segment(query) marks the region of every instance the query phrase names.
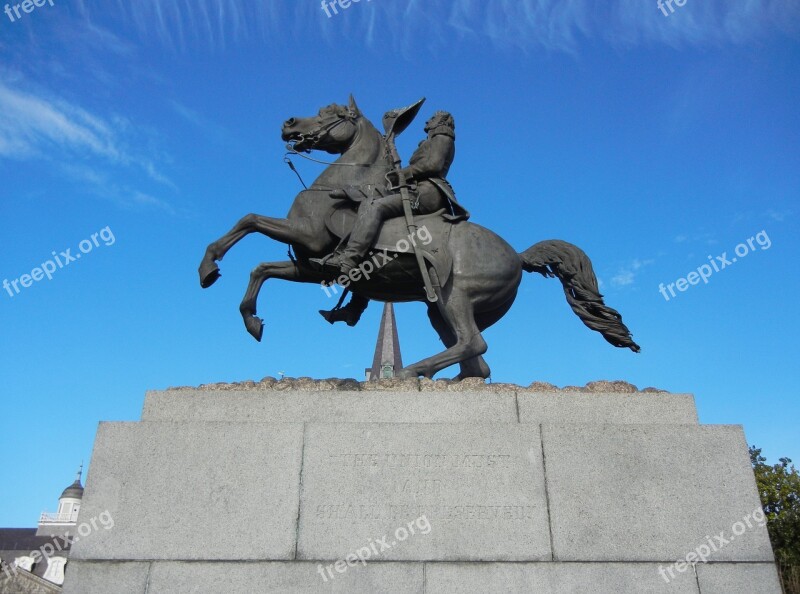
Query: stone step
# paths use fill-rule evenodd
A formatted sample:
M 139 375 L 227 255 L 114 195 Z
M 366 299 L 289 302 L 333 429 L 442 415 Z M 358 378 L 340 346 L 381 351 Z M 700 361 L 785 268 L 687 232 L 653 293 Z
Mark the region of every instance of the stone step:
M 491 421 L 504 423 L 697 424 L 698 420 L 694 397 L 689 394 L 654 393 L 646 392 L 624 393 L 556 391 L 540 392 L 494 385 L 463 391 L 412 391 L 408 390 L 358 391 L 317 391 L 260 389 L 256 388 L 224 390 L 180 389 L 147 392 L 142 415 L 142 421 L 330 422 L 470 423 Z
M 307 594 L 330 593 L 367 594 L 482 594 L 500 592 L 507 594 L 573 594 L 578 593 L 609 594 L 780 594 L 781 589 L 775 564 L 769 563 L 714 563 L 691 566 L 665 581 L 660 572 L 664 565 L 649 563 L 564 563 L 560 562 L 518 563 L 368 562 L 365 566 L 359 561 L 349 563 L 342 560 L 338 566 L 316 562 L 127 562 L 105 563 L 71 561 L 63 594 L 173 594 L 180 592 L 211 594 Z

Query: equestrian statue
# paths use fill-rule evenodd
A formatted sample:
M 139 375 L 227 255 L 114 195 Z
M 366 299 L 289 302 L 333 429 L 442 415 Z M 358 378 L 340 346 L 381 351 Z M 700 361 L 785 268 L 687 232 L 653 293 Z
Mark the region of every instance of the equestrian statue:
M 261 342 L 264 322 L 257 315 L 257 299 L 263 283 L 268 279 L 346 287 L 353 295 L 349 305 L 341 307 L 346 291 L 335 309 L 319 312 L 331 323 L 342 321 L 354 326 L 370 300 L 390 302 L 425 302 L 429 319 L 447 350 L 401 369 L 399 378 L 431 377 L 455 363 L 461 367 L 456 379 L 490 377 L 490 369 L 483 356 L 488 347 L 480 333 L 501 319 L 513 305 L 524 271 L 560 279 L 568 304 L 587 327 L 600 333 L 611 345 L 640 352 L 618 311 L 604 304 L 589 257 L 578 247 L 562 240 L 541 241 L 519 254 L 497 234 L 472 222 L 446 178 L 455 155 L 455 124 L 451 113 L 437 111 L 425 125 L 426 138 L 403 168 L 394 141 L 413 121 L 425 99 L 404 108 L 388 111 L 383 119 L 383 134 L 364 116 L 351 95 L 348 105 L 331 104 L 309 118 L 289 118 L 282 126 L 282 138 L 291 153 L 302 155 L 317 149 L 338 156 L 308 188 L 298 193 L 286 219 L 247 214 L 228 233 L 208 246 L 199 269 L 201 287 L 208 288 L 221 276 L 217 263 L 240 240 L 254 231 L 290 246 L 296 254 L 286 261 L 263 263 L 254 268 L 240 310 L 248 333 Z

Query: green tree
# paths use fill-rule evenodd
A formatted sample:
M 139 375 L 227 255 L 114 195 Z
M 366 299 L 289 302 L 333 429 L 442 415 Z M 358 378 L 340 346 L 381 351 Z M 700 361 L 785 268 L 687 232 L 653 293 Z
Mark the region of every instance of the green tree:
M 767 520 L 767 527 L 776 559 L 780 566 L 786 594 L 800 594 L 800 474 L 789 458 L 781 458 L 778 464 L 768 465 L 759 448 L 752 446 L 749 452 L 762 504 Z

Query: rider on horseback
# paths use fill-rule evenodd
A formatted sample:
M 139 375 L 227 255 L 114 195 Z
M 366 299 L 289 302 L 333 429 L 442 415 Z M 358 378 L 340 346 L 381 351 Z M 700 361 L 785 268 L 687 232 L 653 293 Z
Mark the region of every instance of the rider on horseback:
M 429 138 L 421 144 L 408 169 L 402 167 L 394 140 L 412 121 L 423 101 L 388 113 L 384 120 L 384 135 L 359 110 L 352 96 L 347 106 L 333 104 L 312 117 L 288 118 L 281 128 L 281 139 L 292 144 L 292 152 L 319 150 L 341 156 L 318 176 L 311 188 L 298 194 L 286 218 L 249 214 L 241 218 L 228 233 L 208 245 L 198 270 L 200 285 L 206 289 L 220 278 L 218 262 L 242 239 L 256 232 L 294 248 L 300 257 L 276 262 L 264 262 L 254 268 L 239 310 L 248 333 L 261 342 L 264 326 L 256 311 L 258 293 L 267 279 L 314 284 L 334 278 L 332 273 L 321 273 L 307 265 L 309 257 L 338 251 L 335 246 L 356 214 L 334 190 L 343 187 L 347 197 L 362 193 L 364 199 L 375 198 L 375 204 L 363 205 L 364 212 L 397 198 L 373 196 L 377 189 L 382 194 L 400 193 L 404 219 L 389 223 L 396 228 L 386 245 L 402 234 L 403 222 L 411 240 L 423 221 L 414 221 L 411 203 L 418 200 L 417 213 L 447 205 L 447 194 L 433 194 L 434 204 L 428 191 L 439 192 L 438 178 L 443 179 L 453 159 L 454 132 L 450 115 L 438 114 L 426 126 Z M 481 333 L 502 318 L 514 303 L 524 271 L 560 279 L 568 305 L 587 327 L 598 332 L 613 346 L 640 350 L 618 312 L 604 303 L 590 259 L 579 247 L 561 240 L 540 241 L 520 254 L 494 232 L 465 220 L 451 225 L 436 213 L 424 221 L 431 226 L 432 244 L 424 251 L 414 242 L 412 252 L 420 273 L 416 274 L 409 257 L 359 281 L 347 275 L 362 295 L 390 302 L 425 302 L 430 321 L 446 349 L 398 371 L 401 378 L 430 377 L 456 363 L 462 369 L 456 379 L 490 377 L 490 370 L 483 356 L 488 347 Z M 466 213 L 451 202 L 450 218 L 464 218 Z M 361 241 L 369 248 L 369 233 L 361 229 Z M 392 252 L 410 253 L 397 242 Z M 422 258 L 439 250 L 431 262 Z M 381 256 L 392 262 L 387 250 L 381 250 Z M 351 273 L 365 272 L 363 263 Z M 358 257 L 358 243 L 353 242 L 354 255 Z M 414 181 L 421 191 L 412 195 Z M 406 171 L 414 177 L 409 184 Z M 400 213 L 390 207 L 389 214 Z
M 441 110 L 431 117 L 424 128 L 429 137 L 421 142 L 409 161 L 409 166 L 403 170 L 407 178 L 416 183 L 416 198 L 413 205 L 414 213 L 419 215 L 432 213 L 444 208 L 452 212 L 444 216 L 454 221 L 467 219 L 470 215 L 455 199 L 454 192 L 445 179 L 455 155 L 455 127 L 452 115 Z M 396 193 L 386 196 L 363 200 L 360 205 L 356 222 L 347 245 L 342 252 L 327 259 L 316 259 L 312 261 L 321 265 L 332 267 L 346 274 L 363 260 L 375 241 L 385 220 L 404 215 L 401 195 Z
M 402 172 L 405 178 L 415 184 L 415 198 L 412 204 L 413 212 L 418 215 L 430 214 L 445 209 L 444 217 L 454 222 L 469 219 L 469 213 L 457 202 L 453 189 L 445 179 L 455 156 L 455 124 L 451 113 L 439 110 L 427 121 L 424 130 L 429 136 L 421 142 L 409 161 L 409 165 Z M 347 245 L 342 252 L 326 259 L 311 259 L 313 263 L 334 268 L 345 275 L 358 266 L 374 243 L 385 220 L 403 215 L 403 204 L 401 194 L 395 193 L 386 196 L 363 200 L 358 210 L 358 216 Z M 345 320 L 350 326 L 355 325 L 368 304 L 367 299 L 355 294 L 346 307 L 326 312 L 319 312 L 331 323 Z

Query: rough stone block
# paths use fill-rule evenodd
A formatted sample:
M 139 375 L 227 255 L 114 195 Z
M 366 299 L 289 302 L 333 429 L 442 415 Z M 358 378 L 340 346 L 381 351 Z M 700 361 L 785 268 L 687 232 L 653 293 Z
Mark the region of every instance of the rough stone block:
M 540 436 L 537 426 L 504 425 L 338 424 L 309 424 L 306 429 L 298 554 L 301 559 L 340 559 L 374 543 L 381 560 L 538 560 L 551 558 Z M 404 538 L 401 529 L 416 520 L 415 533 Z M 385 544 L 378 544 L 385 534 Z
M 304 391 L 246 390 L 228 391 L 171 390 L 167 391 L 152 391 L 147 393 L 142 417 L 143 421 L 211 421 L 274 422 L 336 422 L 461 423 L 494 421 L 517 423 L 515 395 L 513 391 L 497 393 L 488 391 L 463 393 L 453 392 L 385 391 Z
M 102 423 L 98 432 L 80 518 L 94 517 L 107 510 L 113 519 L 113 529 L 94 532 L 74 544 L 71 557 L 75 559 L 155 560 L 162 559 L 214 559 L 257 560 L 290 559 L 294 556 L 303 427 L 298 424 L 198 423 Z
M 705 545 L 712 549 L 706 558 L 715 561 L 773 561 L 772 552 L 766 528 L 753 519 L 761 510 L 744 436 L 740 426 L 571 425 L 567 426 L 544 426 L 542 430 L 555 560 L 568 561 L 654 561 L 671 563 Z
M 696 567 L 701 594 L 781 594 L 782 590 L 776 566 L 772 563 L 758 564 L 738 563 L 734 564 L 724 563 L 712 563 L 708 564 L 701 564 Z
M 71 559 L 67 566 L 62 594 L 145 594 L 147 587 L 147 579 L 150 564 L 145 562 L 102 562 L 98 563 Z
M 100 425 L 81 513 L 82 523 L 107 511 L 115 524 L 108 530 L 104 524 L 74 544 L 65 582 L 66 594 L 116 594 L 294 592 L 512 592 L 648 594 L 780 593 L 766 529 L 758 523 L 759 503 L 741 427 L 700 426 L 691 395 L 643 393 L 623 382 L 601 382 L 575 390 L 462 382 L 401 381 L 384 383 L 377 389 L 354 381 L 299 378 L 149 392 L 141 424 L 109 423 Z M 714 543 L 708 563 L 678 569 L 673 563 Z
M 333 570 L 333 578 L 323 571 L 325 579 L 319 573 L 318 564 L 309 562 L 226 563 L 176 563 L 158 562 L 153 564 L 147 594 L 173 594 L 177 592 L 185 592 L 195 594 L 252 594 L 309 594 L 313 593 L 360 594 L 423 594 L 423 565 L 419 563 L 371 563 L 366 566 L 358 565 L 348 567 L 341 573 Z
M 699 594 L 694 575 L 691 571 L 667 583 L 658 576 L 657 565 L 648 564 L 602 563 L 489 563 L 485 564 L 463 563 L 429 563 L 426 568 L 426 594 L 484 594 L 488 592 L 501 592 L 509 594 L 585 594 Z
M 524 423 L 555 424 L 578 423 L 612 424 L 699 424 L 693 395 L 688 394 L 612 393 L 570 392 L 518 392 L 520 421 Z

